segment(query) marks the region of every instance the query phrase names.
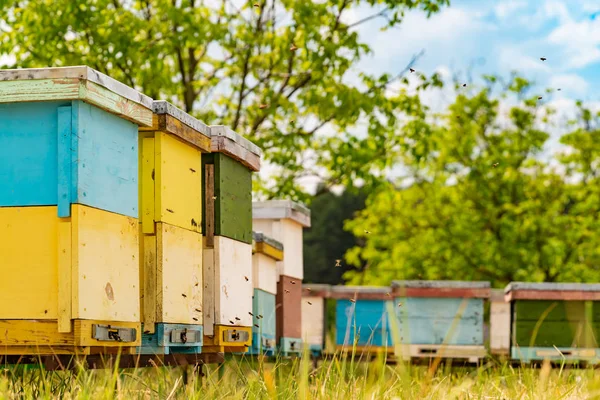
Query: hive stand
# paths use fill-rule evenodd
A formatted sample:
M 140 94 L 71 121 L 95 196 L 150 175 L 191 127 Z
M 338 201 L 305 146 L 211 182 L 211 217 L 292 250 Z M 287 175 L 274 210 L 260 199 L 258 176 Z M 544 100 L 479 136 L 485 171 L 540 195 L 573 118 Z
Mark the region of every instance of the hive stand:
M 5 333 L 0 339 L 0 354 L 39 355 L 90 354 L 133 351 L 141 343 L 139 287 L 138 178 L 138 127 L 152 125 L 152 99 L 92 69 L 84 67 L 0 70 L 0 180 L 4 183 L 0 187 L 0 268 L 2 275 L 0 282 L 0 325 Z
M 276 302 L 276 324 L 278 352 L 285 357 L 302 353 L 302 329 L 301 314 L 303 267 L 303 228 L 310 227 L 310 210 L 302 204 L 286 200 L 272 200 L 253 203 L 252 213 L 254 230 L 259 231 L 283 243 L 285 254 L 283 261 L 278 261 L 278 276 Z
M 510 322 L 511 318 L 510 303 L 505 300 L 504 291 L 503 289 L 494 289 L 491 291 L 490 306 L 490 353 L 494 355 L 503 356 L 509 356 L 510 352 L 510 336 L 511 326 Z
M 253 289 L 252 274 L 252 172 L 260 170 L 260 158 L 261 152 L 258 147 L 231 130 L 222 126 L 211 126 L 211 153 L 202 159 L 203 189 L 203 206 L 204 286 L 203 303 L 204 337 L 203 352 L 246 353 L 250 345 L 253 325 L 251 314 Z
M 394 320 L 394 308 L 391 290 L 387 287 L 353 286 L 331 286 L 330 298 L 336 299 L 336 350 L 344 352 L 358 354 L 362 356 L 373 356 L 379 353 L 393 355 L 394 351 L 390 321 Z
M 484 301 L 491 296 L 490 282 L 438 281 L 392 281 L 392 288 L 394 296 L 399 338 L 395 342 L 395 354 L 397 359 L 426 358 L 442 358 L 463 359 L 475 363 L 487 355 L 483 335 Z
M 321 357 L 325 348 L 327 327 L 326 310 L 326 300 L 330 295 L 331 286 L 324 284 L 304 284 L 302 288 L 302 338 L 304 343 L 309 346 L 310 353 L 314 357 Z
M 141 217 L 140 268 L 143 333 L 142 345 L 137 352 L 145 354 L 200 353 L 203 341 L 202 312 L 203 273 L 202 255 L 202 156 L 211 150 L 210 130 L 207 125 L 165 101 L 154 101 L 152 128 L 140 128 L 140 183 L 139 188 Z
M 252 346 L 249 350 L 249 354 L 258 355 L 274 356 L 276 348 L 276 307 L 275 309 L 278 275 L 276 262 L 284 260 L 284 251 L 283 244 L 259 232 L 253 232 L 253 284 L 254 288 L 253 305 L 253 311 Z
M 511 339 L 511 360 L 529 362 L 547 359 L 560 362 L 585 362 L 591 364 L 598 364 L 600 357 L 600 350 L 597 337 L 600 332 L 600 284 L 562 283 L 534 283 L 512 282 L 505 289 L 506 301 L 510 302 L 512 314 Z

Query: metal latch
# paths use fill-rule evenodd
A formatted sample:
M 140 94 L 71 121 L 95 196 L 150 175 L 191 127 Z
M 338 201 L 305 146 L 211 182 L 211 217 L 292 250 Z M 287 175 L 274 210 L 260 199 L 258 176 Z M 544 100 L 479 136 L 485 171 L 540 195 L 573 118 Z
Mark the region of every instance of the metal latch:
M 107 325 L 94 324 L 92 327 L 92 338 L 100 341 L 121 342 L 136 342 L 137 333 L 135 328 L 124 328 L 112 327 L 111 325 Z
M 223 340 L 226 342 L 245 342 L 249 340 L 249 333 L 246 331 L 241 331 L 234 329 L 228 329 L 223 332 L 224 337 Z
M 178 329 L 180 330 L 172 330 L 170 333 L 170 343 L 180 343 L 185 344 L 189 342 L 194 343 L 201 342 L 202 338 L 202 333 L 198 330 Z
M 275 340 L 270 338 L 263 338 L 262 341 L 263 348 L 271 348 L 275 347 Z

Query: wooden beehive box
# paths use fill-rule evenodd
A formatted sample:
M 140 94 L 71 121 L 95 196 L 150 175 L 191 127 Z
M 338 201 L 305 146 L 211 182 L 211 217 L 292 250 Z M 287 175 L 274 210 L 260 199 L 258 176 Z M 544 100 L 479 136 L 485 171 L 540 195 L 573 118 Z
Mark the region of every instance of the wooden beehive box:
M 490 282 L 438 281 L 393 281 L 392 286 L 395 302 L 399 337 L 396 341 L 396 356 L 400 358 L 427 357 L 462 358 L 475 362 L 487 355 L 484 343 L 484 301 L 491 296 Z
M 277 285 L 277 262 L 283 260 L 284 254 L 283 244 L 259 232 L 253 232 L 253 284 L 254 288 L 253 301 L 253 309 L 252 346 L 250 350 L 250 354 L 262 354 L 273 355 L 276 343 L 276 309 L 275 309 Z
M 88 67 L 0 70 L 0 179 L 3 183 L 0 188 L 0 266 L 3 276 L 0 286 L 0 296 L 4 301 L 0 307 L 0 322 L 8 333 L 0 341 L 1 352 L 12 354 L 53 354 L 88 353 L 109 347 L 140 345 L 138 194 L 138 127 L 152 125 L 152 99 Z
M 301 286 L 303 275 L 303 228 L 310 227 L 310 210 L 301 204 L 287 200 L 272 200 L 270 201 L 254 202 L 252 208 L 253 226 L 255 231 L 259 231 L 283 243 L 285 250 L 284 260 L 278 262 L 278 275 L 276 305 L 277 309 L 277 343 L 280 352 L 285 355 L 302 351 L 301 328 L 301 304 L 302 290 Z
M 562 283 L 534 283 L 512 282 L 505 289 L 506 300 L 510 302 L 512 311 L 511 342 L 511 358 L 525 362 L 544 359 L 574 361 L 598 362 L 600 355 L 598 343 L 600 312 L 600 284 Z
M 140 210 L 141 250 L 140 265 L 142 286 L 140 292 L 144 338 L 141 353 L 199 352 L 203 337 L 202 328 L 202 291 L 203 286 L 202 251 L 202 153 L 208 153 L 211 149 L 210 129 L 205 124 L 165 101 L 153 101 L 153 127 L 141 129 L 139 144 L 140 150 Z
M 491 291 L 490 304 L 490 317 L 489 322 L 490 326 L 489 330 L 490 346 L 490 352 L 495 355 L 508 356 L 510 352 L 510 340 L 511 320 L 510 303 L 505 300 L 504 291 L 503 289 L 494 289 Z
M 337 350 L 362 353 L 394 352 L 390 322 L 394 319 L 395 312 L 390 287 L 352 286 L 331 286 L 330 298 L 336 299 L 336 346 Z
M 211 126 L 211 153 L 202 158 L 202 166 L 204 183 L 203 187 L 204 281 L 203 307 L 204 335 L 203 352 L 246 352 L 250 344 L 253 323 L 251 314 L 253 289 L 252 276 L 252 172 L 259 170 L 261 152 L 258 147 L 231 130 L 222 126 Z
M 304 343 L 309 346 L 309 349 L 314 356 L 320 356 L 325 348 L 326 331 L 327 327 L 326 318 L 326 300 L 330 295 L 330 285 L 322 284 L 304 284 L 302 290 L 302 307 L 301 311 L 302 329 L 302 338 Z

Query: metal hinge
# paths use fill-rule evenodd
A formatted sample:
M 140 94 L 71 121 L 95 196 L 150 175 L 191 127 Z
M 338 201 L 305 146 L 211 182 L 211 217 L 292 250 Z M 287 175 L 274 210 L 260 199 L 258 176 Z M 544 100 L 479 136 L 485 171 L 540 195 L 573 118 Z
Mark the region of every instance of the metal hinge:
M 94 324 L 92 327 L 92 338 L 100 341 L 121 342 L 135 342 L 137 337 L 137 333 L 135 328 L 122 328 L 114 327 L 110 325 L 105 325 Z
M 178 329 L 180 330 L 172 330 L 170 333 L 170 343 L 180 343 L 184 344 L 189 342 L 192 343 L 202 342 L 202 332 L 198 330 Z
M 236 329 L 228 329 L 223 332 L 223 340 L 226 342 L 247 342 L 249 339 L 249 333 L 246 331 L 240 331 Z

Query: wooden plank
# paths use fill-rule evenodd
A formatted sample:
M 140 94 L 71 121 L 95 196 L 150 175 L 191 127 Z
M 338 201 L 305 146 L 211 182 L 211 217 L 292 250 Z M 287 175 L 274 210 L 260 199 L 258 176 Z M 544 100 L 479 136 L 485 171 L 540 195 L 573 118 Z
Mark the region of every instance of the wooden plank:
M 276 318 L 278 343 L 281 338 L 296 338 L 300 339 L 302 335 L 302 282 L 296 278 L 281 275 L 277 287 L 276 304 L 277 316 Z
M 461 346 L 439 345 L 396 345 L 395 348 L 394 353 L 396 357 L 404 359 L 415 358 L 433 358 L 437 357 L 444 358 L 483 358 L 487 356 L 487 352 L 485 346 Z
M 155 190 L 156 194 L 155 213 L 156 221 L 187 229 L 196 232 L 201 232 L 202 210 L 201 165 L 201 152 L 170 135 L 160 132 L 155 135 L 155 166 L 156 170 L 155 179 Z
M 505 295 L 505 300 L 508 302 L 516 300 L 553 300 L 576 301 L 596 301 L 600 300 L 600 292 L 586 291 L 555 291 L 533 290 L 520 290 L 516 291 L 511 291 Z
M 324 314 L 325 308 L 324 299 L 321 297 L 311 296 L 302 298 L 301 310 L 302 314 L 302 340 L 310 345 L 318 345 L 324 348 L 325 327 Z
M 141 345 L 141 336 L 142 338 L 141 324 L 137 322 L 107 321 L 97 320 L 74 320 L 74 341 L 76 346 L 120 347 L 126 347 L 133 348 Z M 100 341 L 93 338 L 93 324 L 105 325 L 109 325 L 113 328 L 117 328 L 136 329 L 136 340 L 132 342 L 104 341 Z
M 473 319 L 480 320 L 483 324 L 484 307 L 484 303 L 483 299 L 471 298 L 423 298 L 419 297 L 405 298 L 393 298 L 394 302 L 394 309 L 397 315 L 401 318 L 424 318 L 433 320 L 444 319 L 452 319 L 457 316 L 462 319 Z
M 332 286 L 330 291 L 329 298 L 341 300 L 341 299 L 380 300 L 388 301 L 393 299 L 394 297 L 390 288 L 386 287 L 351 286 Z
M 136 219 L 80 205 L 73 205 L 73 247 L 78 250 L 73 255 L 73 276 L 78 285 L 74 284 L 73 303 L 73 318 L 80 319 L 135 322 L 140 320 L 139 280 L 139 227 Z
M 302 293 L 303 297 L 318 297 L 329 298 L 331 293 L 331 285 L 323 284 L 303 284 Z
M 462 318 L 457 312 L 457 316 L 449 316 L 445 318 L 398 318 L 398 337 L 393 338 L 401 343 L 431 345 L 484 345 L 483 328 L 483 316 L 476 318 Z
M 389 313 L 386 305 L 392 301 L 370 300 L 361 300 L 354 302 L 347 300 L 338 300 L 336 303 L 336 345 L 351 345 L 356 342 L 358 346 L 386 347 L 392 345 L 391 327 L 389 323 L 395 319 L 395 315 Z
M 590 361 L 597 363 L 600 359 L 600 349 L 594 348 L 574 348 L 564 347 L 556 349 L 552 347 L 519 347 L 513 346 L 511 349 L 511 358 L 514 360 L 519 360 L 523 362 L 530 362 L 536 360 L 542 360 L 547 359 L 561 362 L 565 361 L 569 362 L 578 361 Z
M 48 207 L 18 207 L 0 208 L 0 251 L 2 262 L 2 279 L 0 279 L 0 319 L 18 319 L 57 320 L 58 314 L 58 231 L 57 206 Z
M 58 331 L 62 333 L 67 333 L 71 332 L 72 307 L 72 272 L 71 268 L 72 260 L 72 226 L 70 218 L 66 219 L 61 218 L 58 222 L 58 259 L 57 263 L 58 269 L 58 287 L 57 291 L 58 303 Z
M 155 145 L 154 134 L 149 135 L 145 135 L 140 138 L 141 144 L 141 155 L 140 186 L 141 214 L 142 232 L 145 234 L 155 234 L 155 223 L 156 219 L 155 212 L 155 160 Z
M 143 298 L 141 300 L 143 314 L 142 315 L 143 328 L 145 333 L 152 334 L 155 332 L 157 317 L 158 292 L 157 285 L 157 235 L 142 235 L 141 239 L 143 251 L 141 252 L 142 258 L 140 261 L 140 272 Z
M 64 79 L 58 78 L 56 79 L 22 80 L 14 81 L 8 81 L 0 79 L 0 103 L 38 102 L 41 101 L 73 100 L 79 99 L 80 88 L 81 84 L 79 79 L 68 78 Z
M 153 116 L 152 110 L 107 89 L 96 83 L 89 81 L 85 81 L 80 87 L 79 98 L 87 102 L 95 105 L 107 111 L 132 122 L 140 126 L 152 126 Z
M 252 244 L 252 179 L 251 172 L 249 171 L 236 161 L 221 154 L 214 155 L 215 163 L 215 235 L 219 236 L 223 236 L 246 243 Z
M 58 321 L 30 320 L 0 320 L 0 354 L 3 346 L 45 346 L 74 346 L 75 343 L 73 334 L 59 332 Z
M 517 321 L 514 323 L 513 340 L 513 345 L 523 346 L 544 347 L 599 347 L 596 338 L 600 330 L 600 325 L 597 324 L 591 325 L 583 321 L 543 321 L 540 325 L 533 321 Z
M 205 193 L 204 200 L 206 205 L 205 216 L 204 220 L 205 224 L 206 246 L 211 248 L 214 247 L 215 223 L 215 197 L 214 164 L 206 164 L 205 169 Z
M 277 261 L 283 261 L 284 257 L 284 252 L 266 243 L 262 242 L 258 242 L 255 246 L 255 250 L 257 253 L 261 253 L 268 256 L 273 259 Z
M 428 298 L 432 297 L 445 298 L 481 298 L 486 299 L 490 297 L 491 293 L 490 289 L 471 289 L 449 288 L 393 288 L 394 297 L 423 297 Z
M 269 200 L 267 201 L 257 201 L 253 202 L 253 219 L 259 220 L 264 219 L 276 220 L 279 219 L 289 219 L 305 227 L 311 227 L 311 213 L 310 209 L 300 202 L 294 202 L 290 200 Z
M 202 236 L 195 232 L 162 223 L 157 225 L 158 238 L 157 286 L 160 293 L 158 307 L 158 322 L 181 324 L 195 324 L 202 323 L 202 288 L 203 282 L 202 275 L 203 271 L 202 260 Z
M 62 106 L 68 106 L 70 102 L 61 102 L 0 104 L 0 171 L 0 179 L 3 183 L 0 187 L 0 206 L 20 207 L 27 206 L 57 205 L 58 171 L 57 146 L 58 134 L 58 126 L 57 109 Z
M 204 237 L 203 260 L 203 305 L 202 309 L 203 313 L 203 323 L 205 335 L 210 336 L 214 335 L 214 327 L 215 323 L 217 287 L 216 285 L 215 266 L 215 249 L 206 247 L 206 243 L 207 239 Z
M 503 301 L 491 302 L 490 309 L 490 350 L 492 354 L 508 354 L 510 347 L 511 314 L 511 309 L 510 304 Z
M 71 192 L 72 184 L 72 162 L 71 158 L 72 152 L 71 140 L 72 132 L 72 107 L 57 107 L 58 119 L 57 142 L 57 159 L 58 163 L 57 168 L 57 191 L 58 213 L 58 217 L 70 217 L 71 207 L 71 200 L 72 196 Z
M 252 273 L 252 254 L 251 245 L 220 236 L 215 236 L 214 258 L 215 272 L 215 325 L 252 326 L 252 319 L 249 313 L 252 309 L 252 296 L 253 292 Z
M 290 219 L 283 219 L 273 223 L 279 227 L 274 227 L 274 232 L 279 231 L 281 236 L 274 237 L 283 243 L 285 251 L 283 261 L 278 263 L 278 270 L 280 275 L 285 275 L 292 278 L 302 280 L 304 275 L 303 239 L 303 226 Z
M 251 171 L 258 172 L 261 166 L 260 157 L 239 146 L 234 142 L 227 138 L 220 137 L 214 138 L 213 136 L 211 146 L 211 152 L 216 153 L 221 153 L 234 160 L 250 170 Z
M 277 292 L 277 285 L 278 277 L 277 262 L 272 258 L 260 253 L 256 253 L 252 255 L 253 271 L 253 287 L 275 295 Z
M 211 151 L 211 141 L 210 137 L 205 135 L 190 127 L 186 124 L 169 115 L 161 115 L 159 118 L 160 129 L 176 136 L 185 142 L 194 146 L 201 151 L 206 153 Z

